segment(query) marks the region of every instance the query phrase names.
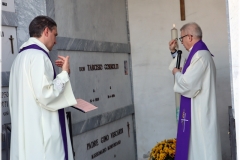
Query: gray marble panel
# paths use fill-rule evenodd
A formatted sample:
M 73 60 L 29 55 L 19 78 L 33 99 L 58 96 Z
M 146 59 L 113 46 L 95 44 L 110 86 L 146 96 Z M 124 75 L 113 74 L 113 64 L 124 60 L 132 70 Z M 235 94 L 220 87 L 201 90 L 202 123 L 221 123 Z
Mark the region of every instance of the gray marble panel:
M 73 137 L 73 147 L 75 154 L 75 160 L 88 160 L 92 159 L 97 160 L 135 160 L 136 146 L 134 142 L 134 136 L 135 138 L 132 119 L 132 114 L 121 119 L 100 127 Z M 91 145 L 94 143 L 95 145 Z
M 3 72 L 1 73 L 2 75 L 2 87 L 8 87 L 9 85 L 9 80 L 10 72 Z
M 17 27 L 18 26 L 18 22 L 16 13 L 12 12 L 2 11 L 2 25 L 5 26 L 12 26 Z
M 28 40 L 29 36 L 29 32 L 28 28 L 30 23 L 36 16 L 41 15 L 47 15 L 46 10 L 46 1 L 48 0 L 30 0 L 26 1 L 20 0 L 15 0 L 15 7 L 17 15 L 18 22 L 17 33 L 18 40 L 17 45 L 18 43 L 18 48 L 26 41 Z
M 55 11 L 54 0 L 46 0 L 46 8 L 47 16 L 52 17 L 50 18 L 55 19 Z
M 50 58 L 52 62 L 52 63 L 57 74 L 62 70 L 60 69 L 59 71 L 59 67 L 55 65 L 55 60 L 59 59 L 58 58 L 58 51 L 56 50 L 52 50 L 51 52 L 50 50 L 49 56 L 50 54 Z
M 55 10 L 55 19 L 58 25 L 58 32 L 61 37 L 66 37 L 86 39 L 92 40 L 112 42 L 121 43 L 128 43 L 127 34 L 126 6 L 125 0 L 119 0 L 115 1 L 109 0 L 101 0 L 97 1 L 81 0 L 82 1 L 74 0 L 69 1 L 61 0 L 54 0 Z
M 80 134 L 91 130 L 106 124 L 113 122 L 122 118 L 130 115 L 134 113 L 134 106 L 132 105 L 130 105 L 119 109 L 117 109 L 113 111 L 107 112 L 100 115 L 95 116 L 86 120 L 84 120 L 80 122 L 76 123 L 72 125 L 73 133 L 72 131 L 73 136 L 76 136 Z
M 63 50 L 74 51 L 78 51 L 97 52 L 101 52 L 118 53 L 130 53 L 130 45 L 128 44 L 121 43 L 105 42 L 97 41 L 93 40 L 79 39 L 63 37 L 58 37 L 57 39 L 57 43 L 54 47 L 54 49 Z

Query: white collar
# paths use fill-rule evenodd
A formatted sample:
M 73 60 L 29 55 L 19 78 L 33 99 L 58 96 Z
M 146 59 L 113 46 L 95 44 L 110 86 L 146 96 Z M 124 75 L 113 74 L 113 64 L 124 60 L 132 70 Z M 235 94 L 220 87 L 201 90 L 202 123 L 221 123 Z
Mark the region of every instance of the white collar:
M 193 45 L 189 50 L 190 53 L 191 51 L 193 47 Z

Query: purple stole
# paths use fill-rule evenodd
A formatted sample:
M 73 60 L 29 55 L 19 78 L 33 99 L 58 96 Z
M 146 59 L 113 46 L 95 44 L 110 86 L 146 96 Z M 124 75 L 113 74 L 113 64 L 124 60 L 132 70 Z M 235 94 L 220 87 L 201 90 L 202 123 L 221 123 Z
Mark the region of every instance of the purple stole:
M 181 95 L 180 109 L 179 116 L 178 125 L 177 138 L 176 151 L 175 160 L 188 160 L 189 144 L 190 140 L 191 128 L 191 98 L 188 98 Z M 183 74 L 185 73 L 191 62 L 192 58 L 198 50 L 207 50 L 209 51 L 207 47 L 203 41 L 201 40 L 199 40 L 193 47 L 188 57 L 183 69 Z
M 59 116 L 59 120 L 61 128 L 62 137 L 64 146 L 65 156 L 65 160 L 68 160 L 68 155 L 67 140 L 66 131 L 65 116 L 64 109 L 59 109 L 58 112 Z M 19 52 L 20 53 L 25 50 L 30 49 L 35 49 L 43 51 L 48 57 L 51 62 L 51 60 L 49 54 L 43 49 L 37 45 L 36 44 L 32 44 L 32 45 L 27 46 L 21 49 Z M 54 75 L 53 79 L 57 78 L 56 77 L 56 73 L 55 70 L 53 66 L 53 63 L 52 65 L 54 73 Z

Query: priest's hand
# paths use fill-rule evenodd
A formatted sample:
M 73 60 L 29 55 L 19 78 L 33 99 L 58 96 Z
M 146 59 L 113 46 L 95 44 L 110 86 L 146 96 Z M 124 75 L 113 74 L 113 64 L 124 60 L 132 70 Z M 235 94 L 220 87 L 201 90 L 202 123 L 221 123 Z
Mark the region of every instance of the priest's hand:
M 59 55 L 58 58 L 55 62 L 55 66 L 56 65 L 61 68 L 62 68 L 64 61 L 63 60 L 59 58 Z
M 174 39 L 170 41 L 169 44 L 169 48 L 172 53 L 176 52 L 177 42 L 177 41 L 178 40 Z
M 182 68 L 178 69 L 179 68 L 175 68 L 172 70 L 172 74 L 175 75 L 177 71 L 178 72 L 181 72 Z
M 69 56 L 63 57 L 65 56 L 58 56 L 59 60 L 58 58 L 58 65 L 57 65 L 55 61 L 55 64 L 58 66 L 59 65 L 60 68 L 60 65 L 63 71 L 67 71 L 69 75 L 70 73 L 69 60 Z

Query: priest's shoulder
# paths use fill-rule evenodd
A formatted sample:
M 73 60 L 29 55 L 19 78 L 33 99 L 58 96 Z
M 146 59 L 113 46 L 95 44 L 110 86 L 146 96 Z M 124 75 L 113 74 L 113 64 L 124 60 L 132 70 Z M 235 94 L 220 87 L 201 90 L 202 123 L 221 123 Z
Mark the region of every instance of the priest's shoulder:
M 52 64 L 48 56 L 43 51 L 34 49 L 30 49 L 23 51 L 19 54 L 21 58 L 20 57 L 20 62 L 22 58 L 23 58 L 28 61 L 32 63 L 36 63 L 40 66 L 42 65 L 46 65 L 52 67 Z
M 211 53 L 207 50 L 201 50 L 197 52 L 194 56 L 192 60 L 194 62 L 195 60 L 195 62 L 199 60 L 201 60 L 202 64 L 208 65 L 212 63 L 213 61 L 213 59 Z
M 22 51 L 20 54 L 33 58 L 45 59 L 49 60 L 49 58 L 46 54 L 46 53 L 43 52 L 43 51 L 35 49 L 27 49 L 29 50 Z
M 207 58 L 211 58 L 212 57 L 211 53 L 207 50 L 200 50 L 196 53 L 197 57 L 205 58 L 203 59 Z

